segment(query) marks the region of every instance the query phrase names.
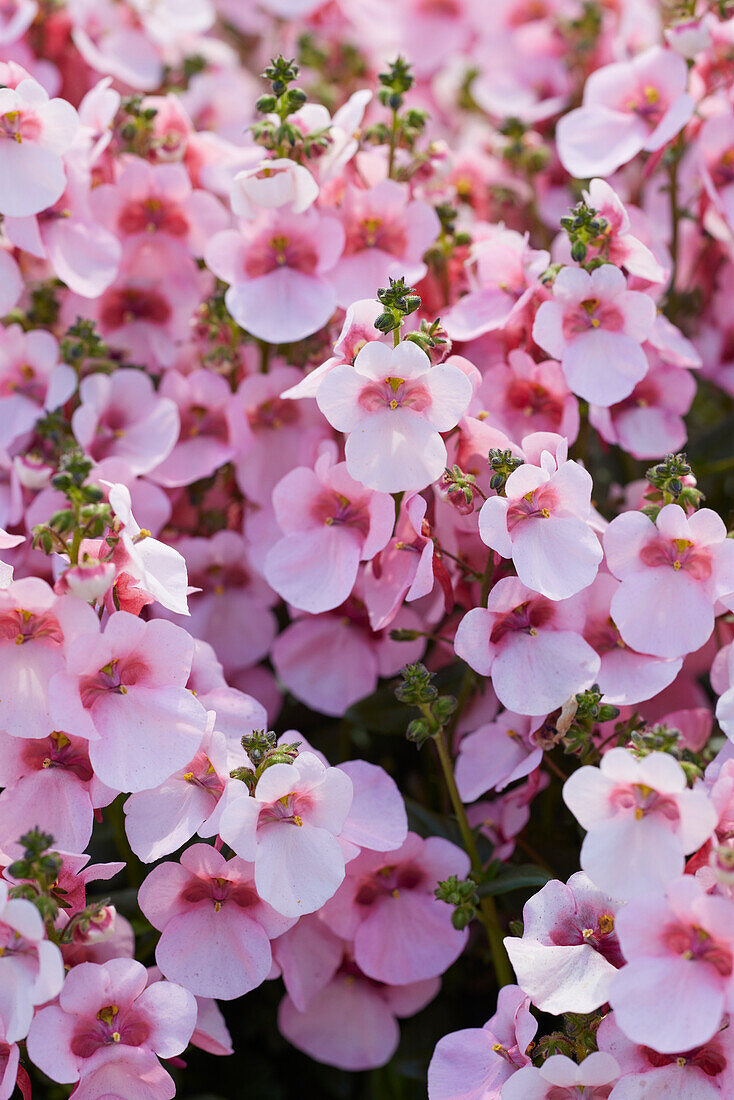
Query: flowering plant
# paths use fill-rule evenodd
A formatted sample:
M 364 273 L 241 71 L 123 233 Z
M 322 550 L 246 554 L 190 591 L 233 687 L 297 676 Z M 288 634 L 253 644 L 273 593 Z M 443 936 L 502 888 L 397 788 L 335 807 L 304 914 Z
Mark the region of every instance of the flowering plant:
M 151 1100 L 305 1095 L 443 1100 L 723 1098 L 734 1096 L 734 544 L 731 536 L 734 408 L 734 8 L 728 0 L 250 0 L 4 0 L 0 19 L 0 1099 Z

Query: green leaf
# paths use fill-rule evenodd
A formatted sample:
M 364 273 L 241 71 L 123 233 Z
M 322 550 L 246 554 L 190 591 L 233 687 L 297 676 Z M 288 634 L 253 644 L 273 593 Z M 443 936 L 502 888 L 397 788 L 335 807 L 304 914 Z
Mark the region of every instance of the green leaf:
M 534 864 L 509 864 L 503 865 L 495 877 L 481 883 L 478 887 L 479 896 L 494 896 L 503 894 L 513 890 L 531 887 L 541 887 L 553 878 L 551 874 L 544 869 Z

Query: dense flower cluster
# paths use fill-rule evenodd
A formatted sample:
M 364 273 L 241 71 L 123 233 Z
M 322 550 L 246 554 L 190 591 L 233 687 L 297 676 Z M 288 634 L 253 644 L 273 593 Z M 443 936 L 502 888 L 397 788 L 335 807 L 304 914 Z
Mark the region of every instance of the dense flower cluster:
M 230 1002 L 282 980 L 276 1027 L 288 1043 L 318 1062 L 352 1072 L 385 1067 L 400 1045 L 400 1023 L 433 1003 L 452 964 L 487 1008 L 473 1026 L 430 1034 L 429 1100 L 619 1100 L 734 1096 L 734 540 L 729 537 L 734 335 L 734 11 L 728 0 L 141 0 L 5 0 L 0 18 L 0 1100 L 43 1075 L 82 1100 L 170 1100 L 186 1077 L 186 1048 L 232 1055 Z

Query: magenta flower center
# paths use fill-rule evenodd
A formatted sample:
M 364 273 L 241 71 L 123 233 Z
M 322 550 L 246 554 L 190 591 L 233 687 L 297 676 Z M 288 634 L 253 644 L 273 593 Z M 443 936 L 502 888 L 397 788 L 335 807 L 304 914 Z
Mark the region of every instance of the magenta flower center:
M 244 263 L 245 273 L 252 278 L 262 276 L 281 268 L 286 268 L 313 276 L 318 263 L 318 256 L 315 246 L 308 237 L 292 233 L 274 233 L 267 231 L 257 237 L 248 250 Z
M 140 1013 L 136 1012 L 133 1005 L 127 1009 L 121 1009 L 113 1003 L 100 1009 L 95 1020 L 81 1024 L 75 1032 L 70 1043 L 72 1053 L 79 1058 L 91 1058 L 99 1049 L 119 1044 L 134 1047 L 142 1046 L 150 1036 L 150 1025 Z
M 216 913 L 220 912 L 225 904 L 231 903 L 242 909 L 247 909 L 259 904 L 260 900 L 254 888 L 250 887 L 248 884 L 219 877 L 204 877 L 196 876 L 181 892 L 181 900 L 191 904 L 196 904 L 203 901 L 209 902 Z
M 731 948 L 726 944 L 719 942 L 698 925 L 685 925 L 679 924 L 670 926 L 663 934 L 663 942 L 670 952 L 687 960 L 705 963 L 711 966 L 723 977 L 730 977 L 733 969 Z
M 24 609 L 17 608 L 0 614 L 0 640 L 13 641 L 18 645 L 33 641 L 44 641 L 59 646 L 63 640 L 63 635 L 56 619 L 50 613 L 44 612 L 38 613 Z
M 695 580 L 702 581 L 709 579 L 712 573 L 711 557 L 708 551 L 697 546 L 691 541 L 683 538 L 669 540 L 659 537 L 656 541 L 646 544 L 640 551 L 640 559 L 646 565 L 652 567 L 672 567 L 676 572 L 683 570 Z
M 376 248 L 398 257 L 403 257 L 407 244 L 407 236 L 404 227 L 398 222 L 371 214 L 355 219 L 346 228 L 346 241 L 344 255 L 350 255 L 371 248 Z
M 409 863 L 408 864 L 384 867 L 375 873 L 364 878 L 360 884 L 355 898 L 356 904 L 364 906 L 372 906 L 379 898 L 390 896 L 397 899 L 403 891 L 417 890 L 425 881 L 426 877 L 422 869 L 417 864 Z
M 554 489 L 546 485 L 544 485 L 528 493 L 518 500 L 514 500 L 507 510 L 507 531 L 512 532 L 517 525 L 524 521 L 532 519 L 546 519 L 551 517 L 558 504 L 558 496 Z
M 491 643 L 498 644 L 506 635 L 519 632 L 533 636 L 537 635 L 538 630 L 550 622 L 554 615 L 554 610 L 550 601 L 541 597 L 527 601 L 508 612 L 497 616 L 491 632 L 490 639 Z
M 87 710 L 100 699 L 114 695 L 126 695 L 129 687 L 144 681 L 148 673 L 148 667 L 136 654 L 125 657 L 113 659 L 95 674 L 81 677 L 79 688 L 82 704 Z
M 159 325 L 167 324 L 172 314 L 171 307 L 165 297 L 159 292 L 149 288 L 121 287 L 107 292 L 101 301 L 100 320 L 107 329 L 116 329 L 135 322 L 146 322 Z
M 424 413 L 432 403 L 430 392 L 420 379 L 406 380 L 396 377 L 387 377 L 381 381 L 370 382 L 362 390 L 359 397 L 359 404 L 366 412 L 376 412 L 387 408 L 393 410 L 400 408 L 406 408 L 418 413 Z
M 158 197 L 150 197 L 146 199 L 132 202 L 123 207 L 118 217 L 118 227 L 124 234 L 152 233 L 158 231 L 176 237 L 184 237 L 188 231 L 189 226 L 187 218 L 178 206 Z
M 577 336 L 595 329 L 601 329 L 612 332 L 620 332 L 624 327 L 624 319 L 621 312 L 614 304 L 594 298 L 590 298 L 583 301 L 576 307 L 572 307 L 564 314 L 563 323 L 563 334 L 566 340 L 572 340 Z

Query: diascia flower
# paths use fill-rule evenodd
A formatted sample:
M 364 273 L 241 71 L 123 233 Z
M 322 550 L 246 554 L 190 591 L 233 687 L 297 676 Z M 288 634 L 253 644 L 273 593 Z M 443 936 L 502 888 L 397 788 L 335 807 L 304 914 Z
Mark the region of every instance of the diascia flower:
M 242 859 L 254 862 L 254 881 L 259 896 L 283 916 L 298 916 L 318 910 L 336 890 L 344 877 L 344 856 L 337 839 L 349 812 L 353 794 L 352 782 L 345 773 L 336 768 L 328 768 L 312 753 L 305 752 L 298 755 L 293 764 L 277 763 L 267 768 L 260 778 L 251 798 L 244 787 L 239 798 L 235 787 L 233 798 L 222 814 L 219 830 L 221 836 Z
M 627 289 L 627 282 L 622 272 L 612 264 L 604 264 L 590 273 L 568 265 L 558 273 L 553 285 L 553 300 L 541 303 L 533 325 L 533 338 L 543 349 L 560 362 L 568 384 L 572 391 L 589 402 L 604 407 L 614 404 L 629 395 L 648 370 L 648 361 L 641 345 L 650 334 L 656 315 L 654 302 L 648 295 Z
M 348 435 L 345 450 L 347 469 L 350 475 L 367 487 L 384 493 L 423 489 L 441 475 L 447 460 L 446 448 L 440 434 L 454 428 L 468 406 L 472 393 L 471 383 L 458 367 L 445 363 L 432 367 L 428 355 L 413 342 L 405 340 L 392 349 L 378 341 L 371 341 L 360 350 L 353 365 L 339 364 L 326 374 L 317 391 L 317 404 L 332 426 Z

